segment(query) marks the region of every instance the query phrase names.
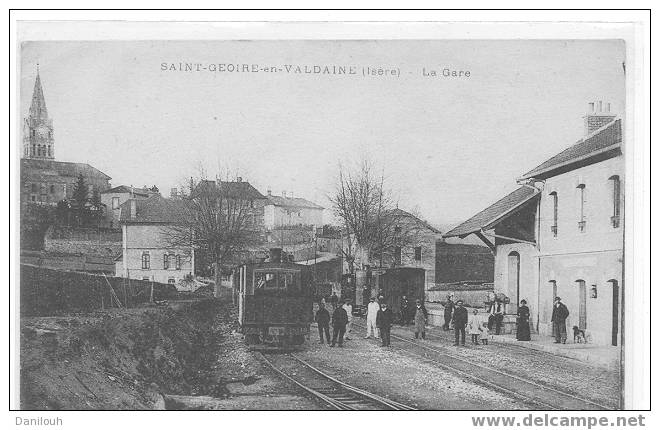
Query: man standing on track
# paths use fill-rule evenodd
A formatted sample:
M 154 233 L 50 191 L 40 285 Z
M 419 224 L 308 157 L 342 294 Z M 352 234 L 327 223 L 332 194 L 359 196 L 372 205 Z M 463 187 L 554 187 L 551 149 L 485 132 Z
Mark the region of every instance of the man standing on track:
M 347 298 L 345 301 L 345 304 L 341 307 L 346 311 L 347 317 L 346 333 L 345 340 L 350 340 L 349 336 L 349 332 L 350 334 L 352 330 L 352 311 L 353 309 L 351 304 L 351 300 Z
M 446 304 L 444 306 L 444 321 L 443 330 L 446 331 L 450 330 L 450 324 L 452 317 L 453 312 L 455 308 L 453 301 L 450 295 L 449 297 L 448 295 Z
M 419 298 L 416 302 L 416 306 L 414 310 L 415 339 L 418 339 L 420 332 L 422 339 L 425 339 L 425 327 L 427 322 L 428 316 L 428 312 Z
M 380 308 L 379 304 L 375 301 L 375 297 L 371 297 L 370 301 L 367 307 L 367 332 L 365 338 L 366 339 L 370 337 L 373 331 L 374 338 L 379 339 L 380 337 L 379 330 L 376 325 L 377 315 Z
M 459 346 L 459 334 L 462 335 L 461 340 L 462 345 L 465 346 L 465 339 L 466 335 L 465 330 L 468 320 L 468 314 L 467 309 L 463 307 L 463 300 L 458 300 L 456 304 L 457 306 L 455 310 L 454 309 L 453 319 L 455 334 L 455 341 L 454 346 Z
M 330 315 L 325 306 L 325 302 L 323 301 L 319 303 L 319 308 L 315 316 L 315 321 L 317 322 L 320 341 L 319 343 L 322 344 L 324 343 L 324 332 L 325 334 L 325 339 L 329 345 L 331 341 L 329 329 Z
M 346 325 L 348 321 L 347 313 L 342 306 L 336 306 L 332 316 L 333 334 L 332 342 L 330 347 L 334 347 L 337 343 L 339 347 L 343 347 L 343 339 L 346 328 Z
M 394 315 L 392 311 L 385 302 L 381 304 L 381 309 L 378 311 L 376 324 L 380 331 L 382 342 L 381 347 L 390 346 L 390 333 L 391 327 L 394 321 Z

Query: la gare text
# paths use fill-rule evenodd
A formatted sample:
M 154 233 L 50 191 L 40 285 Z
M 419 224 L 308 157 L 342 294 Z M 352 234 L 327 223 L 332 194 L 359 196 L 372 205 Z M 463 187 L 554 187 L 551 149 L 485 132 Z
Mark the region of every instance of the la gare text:
M 435 69 L 427 69 L 425 66 L 422 70 L 422 76 L 426 77 L 455 78 L 469 78 L 471 74 L 469 70 L 458 70 L 449 68 Z

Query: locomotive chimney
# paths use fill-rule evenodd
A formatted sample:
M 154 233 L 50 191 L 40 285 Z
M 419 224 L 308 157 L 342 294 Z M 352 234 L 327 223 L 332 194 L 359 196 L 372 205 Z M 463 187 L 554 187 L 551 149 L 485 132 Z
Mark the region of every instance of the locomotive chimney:
M 270 248 L 269 261 L 272 263 L 281 263 L 282 255 L 282 248 Z

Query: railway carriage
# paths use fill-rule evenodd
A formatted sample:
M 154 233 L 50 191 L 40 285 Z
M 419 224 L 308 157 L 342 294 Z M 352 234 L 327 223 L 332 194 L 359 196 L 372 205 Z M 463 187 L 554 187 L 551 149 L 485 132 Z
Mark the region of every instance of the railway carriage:
M 240 327 L 247 343 L 254 349 L 301 347 L 309 335 L 310 325 L 313 320 L 313 296 L 314 292 L 311 267 L 282 261 L 280 250 L 271 250 L 270 262 L 244 264 L 236 269 L 234 275 L 236 281 L 234 285 L 237 295 Z
M 388 269 L 381 273 L 376 273 L 376 290 L 378 294 L 383 296 L 386 302 L 392 310 L 397 316 L 400 314 L 400 308 L 402 297 L 406 296 L 411 307 L 414 306 L 415 300 L 425 301 L 425 270 L 420 268 L 405 268 L 400 268 Z

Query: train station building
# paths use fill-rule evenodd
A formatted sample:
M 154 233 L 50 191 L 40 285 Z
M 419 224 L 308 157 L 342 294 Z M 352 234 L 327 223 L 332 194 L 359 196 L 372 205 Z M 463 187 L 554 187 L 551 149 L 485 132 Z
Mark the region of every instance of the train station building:
M 620 345 L 622 328 L 624 204 L 624 169 L 622 119 L 616 117 L 599 103 L 592 103 L 590 112 L 585 116 L 585 136 L 570 147 L 519 177 L 517 189 L 448 232 L 443 236 L 464 238 L 473 233 L 489 246 L 495 257 L 494 292 L 504 294 L 511 302 L 506 306 L 507 320 L 514 321 L 518 303 L 525 298 L 531 311 L 530 323 L 539 335 L 552 336 L 552 302 L 558 295 L 570 311 L 567 323 L 568 330 L 575 326 L 585 330 L 588 340 L 599 345 Z

